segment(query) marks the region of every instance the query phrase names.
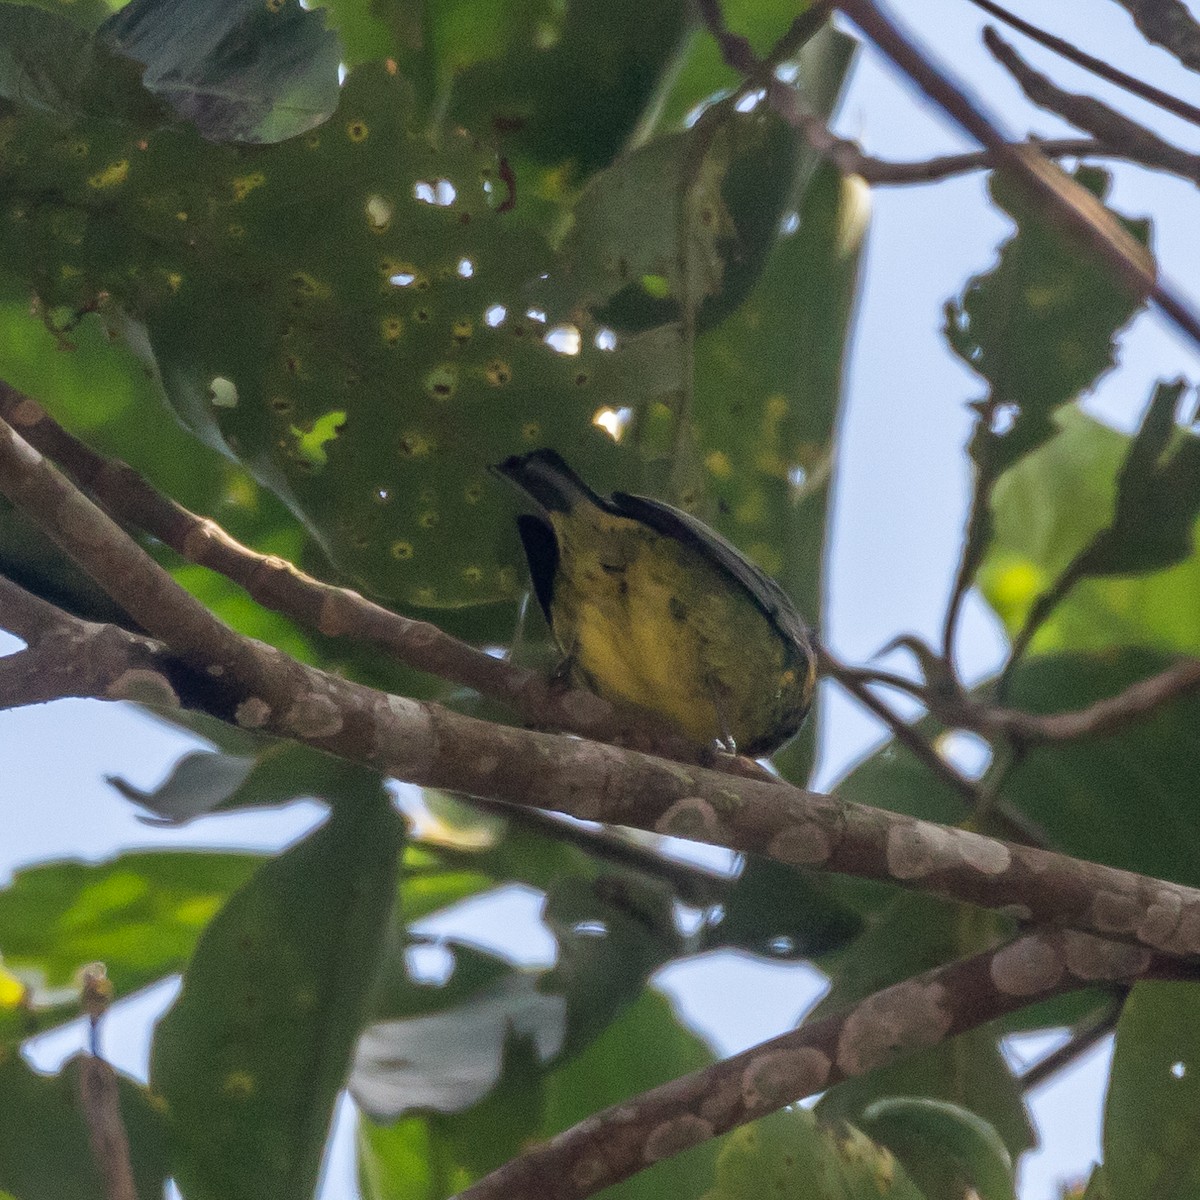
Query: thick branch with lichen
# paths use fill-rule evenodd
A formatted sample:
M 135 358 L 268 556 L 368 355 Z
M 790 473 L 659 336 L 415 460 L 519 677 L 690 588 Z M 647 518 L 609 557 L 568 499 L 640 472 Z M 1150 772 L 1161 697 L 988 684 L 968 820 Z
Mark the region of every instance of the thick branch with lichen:
M 641 828 L 764 855 L 781 862 L 873 879 L 1011 913 L 1024 920 L 1099 934 L 1184 958 L 1200 955 L 1200 891 L 1122 871 L 766 781 L 735 776 L 580 739 L 501 726 L 381 692 L 310 667 L 226 627 L 174 582 L 116 523 L 87 499 L 4 422 L 0 422 L 0 488 L 196 677 L 210 685 L 201 697 L 209 712 L 242 725 L 298 740 L 416 784 L 570 813 L 574 816 Z M 174 685 L 164 672 L 163 692 L 174 693 Z
M 1027 1005 L 1098 983 L 1126 983 L 1141 978 L 1190 978 L 1194 972 L 1144 951 L 1079 934 L 1042 932 L 1020 938 L 1001 947 L 932 970 L 872 994 L 847 1011 L 807 1025 L 607 1109 L 514 1159 L 459 1194 L 460 1200 L 581 1200 L 663 1159 L 847 1079 L 872 1071 Z

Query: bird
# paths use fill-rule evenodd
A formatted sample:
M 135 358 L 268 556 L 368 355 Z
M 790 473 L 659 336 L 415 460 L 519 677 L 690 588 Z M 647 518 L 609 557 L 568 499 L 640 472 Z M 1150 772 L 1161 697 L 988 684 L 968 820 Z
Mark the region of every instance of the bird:
M 614 704 L 653 713 L 694 743 L 756 758 L 770 755 L 798 731 L 810 706 L 816 681 L 816 653 L 809 629 L 782 588 L 720 534 L 695 517 L 660 500 L 619 492 L 601 497 L 553 450 L 544 448 L 509 457 L 492 468 L 533 500 L 540 511 L 518 515 L 517 524 L 535 595 L 563 655 L 563 674 Z

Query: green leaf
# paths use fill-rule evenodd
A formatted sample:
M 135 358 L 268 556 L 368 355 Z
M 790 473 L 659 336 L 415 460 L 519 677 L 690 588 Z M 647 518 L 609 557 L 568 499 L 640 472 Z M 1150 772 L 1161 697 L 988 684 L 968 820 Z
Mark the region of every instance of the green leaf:
M 721 922 L 705 929 L 705 942 L 708 947 L 727 946 L 777 958 L 811 958 L 839 949 L 862 930 L 862 916 L 841 898 L 823 874 L 792 868 L 765 858 L 749 857 L 742 872 L 723 897 Z
M 1062 432 L 1002 478 L 994 493 L 995 539 L 979 572 L 979 582 L 985 597 L 1014 636 L 1024 626 L 1036 601 L 1090 544 L 1112 526 L 1118 476 L 1131 451 L 1131 439 L 1084 415 L 1068 409 L 1057 417 Z M 1181 653 L 1200 654 L 1200 609 L 1192 601 L 1200 587 L 1200 556 L 1192 550 L 1183 561 L 1147 576 L 1081 579 L 1040 627 L 1029 647 L 1033 655 L 1071 649 L 1102 652 L 1121 645 L 1143 645 Z M 1176 453 L 1157 468 L 1167 474 L 1155 484 L 1156 512 L 1123 527 L 1119 537 L 1126 563 L 1132 553 L 1147 567 L 1165 551 L 1173 557 L 1194 534 L 1194 526 L 1185 532 L 1184 509 L 1193 500 L 1190 485 L 1167 483 L 1175 469 L 1189 470 L 1194 438 L 1181 434 Z M 1157 543 L 1159 522 L 1170 547 Z
M 857 1122 L 865 1133 L 896 1155 L 928 1200 L 960 1200 L 972 1191 L 982 1200 L 1016 1200 L 1011 1155 L 993 1127 L 973 1113 L 955 1105 L 921 1098 L 896 1097 L 875 1102 L 862 1113 Z
M 862 186 L 842 180 L 833 168 L 821 168 L 812 179 L 797 213 L 798 227 L 779 236 L 753 292 L 729 317 L 697 339 L 694 412 L 706 493 L 715 501 L 715 525 L 784 586 L 807 621 L 819 628 L 823 617 L 825 541 L 842 387 L 842 374 L 858 277 L 859 258 L 869 211 Z M 817 735 L 816 714 L 789 749 L 776 758 L 778 767 L 791 780 L 803 784 L 811 771 Z
M 1187 384 L 1182 379 L 1170 384 L 1157 385 L 1139 432 L 1132 440 L 1117 482 L 1113 518 L 1082 555 L 1077 569 L 1082 576 L 1142 574 L 1176 565 L 1192 555 L 1194 526 L 1200 513 L 1200 438 L 1191 433 L 1176 435 L 1175 414 Z
M 529 6 L 525 15 L 517 5 L 508 7 L 485 61 L 471 61 L 483 48 L 479 34 L 469 35 L 463 52 L 469 63 L 455 75 L 448 111 L 449 119 L 479 133 L 502 134 L 500 145 L 508 157 L 536 164 L 546 175 L 530 179 L 518 167 L 518 174 L 533 191 L 555 186 L 552 174 L 566 179 L 584 177 L 609 163 L 634 134 L 692 28 L 693 10 L 681 0 L 670 0 L 648 7 L 631 0 L 613 0 L 605 4 L 569 0 L 561 6 Z M 452 64 L 452 43 L 442 52 Z M 461 5 L 442 5 L 447 16 Z
M 704 29 L 698 29 L 692 38 L 673 78 L 670 90 L 663 103 L 656 128 L 671 129 L 684 124 L 700 105 L 743 84 L 744 77 L 724 63 L 719 45 Z M 745 37 L 760 58 L 769 54 L 796 18 L 798 6 L 785 0 L 729 0 L 721 6 L 727 27 L 736 34 Z M 838 70 L 832 78 L 824 70 L 831 42 L 849 43 L 850 39 L 827 24 L 789 60 L 799 64 L 801 85 L 807 101 L 815 112 L 829 116 L 842 82 L 842 74 Z
M 509 1057 L 524 1110 L 514 1106 L 512 1091 L 507 1105 L 486 1102 L 486 1122 L 476 1118 L 480 1108 L 456 1117 L 410 1117 L 391 1125 L 380 1125 L 363 1116 L 359 1125 L 360 1184 L 367 1200 L 441 1200 L 517 1154 L 529 1138 L 546 1139 L 602 1108 L 713 1061 L 703 1043 L 679 1024 L 666 1000 L 651 992 L 646 992 L 581 1054 L 562 1064 L 536 1082 Z M 656 1166 L 604 1193 L 611 1200 L 682 1200 L 696 1195 L 709 1183 L 715 1149 L 710 1143 Z M 531 1129 L 528 1113 L 537 1114 L 539 1123 Z
M 0 891 L 0 944 L 4 965 L 28 987 L 27 1001 L 32 1005 L 34 1023 L 73 1016 L 78 1012 L 77 972 L 88 963 L 103 961 L 117 996 L 125 996 L 184 967 L 203 929 L 235 890 L 243 885 L 262 861 L 259 856 L 235 853 L 130 851 L 103 863 L 53 862 L 17 870 L 10 885 Z M 30 1032 L 21 1021 L 6 1022 L 0 1005 L 0 1030 L 4 1037 L 22 1038 Z
M 1097 1164 L 1094 1168 L 1089 1179 L 1085 1190 L 1080 1200 L 1111 1200 L 1103 1164 Z
M 72 19 L 58 11 L 46 12 L 32 6 L 0 4 L 0 98 L 63 118 L 93 115 L 108 121 L 122 120 L 148 126 L 162 122 L 167 112 L 142 86 L 140 67 L 122 57 Z
M 263 868 L 234 896 L 203 936 L 177 1001 L 158 1027 L 152 1054 L 152 1086 L 167 1102 L 173 1145 L 173 1171 L 191 1200 L 308 1196 L 314 1189 L 331 1115 L 364 1014 L 395 893 L 395 875 L 401 840 L 399 821 L 374 775 L 347 768 L 346 785 L 326 826 Z
M 9 1192 L 23 1200 L 107 1200 L 108 1194 L 92 1154 L 78 1095 L 80 1059 L 72 1059 L 57 1076 L 34 1073 L 16 1054 L 0 1051 L 0 1193 Z M 168 1171 L 161 1120 L 143 1087 L 127 1077 L 117 1076 L 119 1103 L 129 1142 L 131 1163 L 138 1194 L 146 1200 L 162 1195 Z
M 816 1109 L 823 1119 L 843 1118 L 854 1121 L 874 1102 L 892 1096 L 923 1097 L 953 1103 L 974 1113 L 994 1126 L 1014 1157 L 1036 1143 L 1018 1085 L 998 1049 L 996 1032 L 985 1027 L 973 1030 L 860 1077 L 849 1079 L 829 1090 Z M 913 893 L 900 895 L 831 966 L 831 990 L 807 1019 L 812 1020 L 839 1011 L 892 983 L 995 944 L 1006 932 L 1006 922 L 998 916 Z
M 337 107 L 339 46 L 336 35 L 325 30 L 322 14 L 305 11 L 296 0 L 192 0 L 184 10 L 167 0 L 132 0 L 101 26 L 98 37 L 146 67 L 142 83 L 213 141 L 274 142 L 299 134 L 326 119 Z
M 1200 883 L 1200 836 L 1195 819 L 1196 730 L 1200 721 L 1200 698 L 1194 693 L 1156 710 L 1152 715 L 1104 737 L 1030 747 L 1005 777 L 1003 795 L 1043 828 L 1054 848 L 1078 857 L 1195 886 Z M 1068 654 L 1035 658 L 1012 675 L 1009 698 L 1015 707 L 1034 713 L 1078 710 L 1164 668 L 1170 661 L 1161 655 L 1132 649 L 1120 652 L 1110 650 L 1096 655 Z
M 558 962 L 541 983 L 542 990 L 564 994 L 567 1005 L 567 1054 L 586 1045 L 643 991 L 645 981 L 653 971 L 680 953 L 684 947 L 675 924 L 674 897 L 667 884 L 629 872 L 601 872 L 593 881 L 570 875 L 560 878 L 548 889 L 542 917 L 559 944 Z
M 782 1200 L 875 1200 L 886 1195 L 887 1200 L 926 1200 L 893 1156 L 854 1127 L 817 1122 L 809 1110 L 797 1107 L 768 1116 L 735 1130 L 723 1140 L 717 1166 L 715 1185 L 704 1195 L 703 1200 L 759 1200 L 767 1195 Z
M 952 350 L 987 382 L 990 391 L 970 449 L 978 467 L 994 477 L 1054 435 L 1053 412 L 1088 389 L 1115 363 L 1115 334 L 1132 319 L 1139 306 L 1112 278 L 1108 267 L 1078 249 L 1055 224 L 997 173 L 989 183 L 993 201 L 1017 222 L 1017 231 L 1002 245 L 996 266 L 969 281 L 961 299 L 947 306 L 946 336 Z M 1082 167 L 1074 179 L 1102 201 L 1107 197 L 1111 177 L 1100 168 Z M 1121 218 L 1123 226 L 1143 243 L 1148 242 L 1149 222 Z M 997 426 L 998 412 L 1007 408 L 1007 426 Z
M 1192 983 L 1137 983 L 1125 1005 L 1118 1026 L 1104 1122 L 1104 1167 L 1107 1200 L 1191 1200 L 1200 1190 L 1200 1155 L 1196 1154 L 1200 1131 L 1200 996 Z

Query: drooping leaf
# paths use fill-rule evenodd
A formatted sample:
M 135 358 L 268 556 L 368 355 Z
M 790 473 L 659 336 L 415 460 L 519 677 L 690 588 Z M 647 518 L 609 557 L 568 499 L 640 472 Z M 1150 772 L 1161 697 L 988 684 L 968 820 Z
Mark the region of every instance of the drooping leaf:
M 146 792 L 112 775 L 106 780 L 126 798 L 168 823 L 183 823 L 208 813 L 249 808 L 278 807 L 304 797 L 336 799 L 345 770 L 336 760 L 299 743 L 274 740 L 253 755 L 230 754 L 219 751 L 192 751 L 182 757 L 159 786 Z
M 326 119 L 337 106 L 339 46 L 335 35 L 325 29 L 322 14 L 308 11 L 295 0 L 194 0 L 182 9 L 168 0 L 132 0 L 100 27 L 97 39 L 144 66 L 143 85 L 214 141 L 277 141 L 299 134 Z
M 1200 1155 L 1196 1154 L 1200 1128 L 1200 1030 L 1197 988 L 1191 983 L 1142 982 L 1136 985 L 1125 1005 L 1118 1026 L 1104 1121 L 1104 1170 L 1107 1200 L 1181 1200 L 1195 1196 L 1200 1188 Z
M 348 768 L 344 791 L 327 824 L 287 853 L 263 866 L 212 922 L 198 947 L 178 1000 L 157 1028 L 152 1055 L 152 1086 L 165 1099 L 171 1129 L 173 1171 L 190 1198 L 293 1197 L 312 1194 L 336 1096 L 345 1081 L 352 1049 L 364 1017 L 384 933 L 393 906 L 400 833 L 398 820 L 374 776 Z
M 561 1050 L 566 1026 L 565 998 L 538 990 L 536 976 L 510 970 L 455 1004 L 453 995 L 437 996 L 447 1004 L 441 1010 L 372 1023 L 358 1042 L 349 1087 L 362 1112 L 377 1122 L 389 1124 L 414 1112 L 456 1114 L 475 1106 L 505 1078 L 508 1045 L 512 1036 L 523 1040 L 537 1060 L 536 1073 L 545 1073 L 545 1063 Z
M 1193 530 L 1200 515 L 1200 438 L 1193 433 L 1176 433 L 1175 414 L 1186 385 L 1182 379 L 1170 384 L 1161 383 L 1156 387 L 1139 432 L 1133 438 L 1117 481 L 1112 519 L 1082 554 L 1078 569 L 1080 577 L 1143 574 L 1173 566 L 1189 558 L 1194 548 Z

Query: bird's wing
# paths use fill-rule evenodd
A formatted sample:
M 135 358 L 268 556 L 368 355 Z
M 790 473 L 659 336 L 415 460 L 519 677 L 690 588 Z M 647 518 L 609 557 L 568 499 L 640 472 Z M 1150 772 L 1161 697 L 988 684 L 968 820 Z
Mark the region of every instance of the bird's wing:
M 690 546 L 743 588 L 756 605 L 788 636 L 802 643 L 808 643 L 808 630 L 789 597 L 776 581 L 749 560 L 723 536 L 690 514 L 663 502 L 646 497 L 617 492 L 612 495 L 612 504 L 620 514 L 642 522 L 664 535 Z

